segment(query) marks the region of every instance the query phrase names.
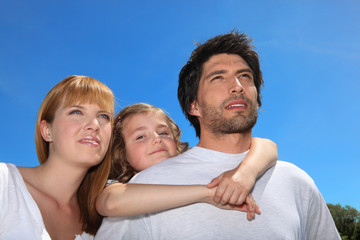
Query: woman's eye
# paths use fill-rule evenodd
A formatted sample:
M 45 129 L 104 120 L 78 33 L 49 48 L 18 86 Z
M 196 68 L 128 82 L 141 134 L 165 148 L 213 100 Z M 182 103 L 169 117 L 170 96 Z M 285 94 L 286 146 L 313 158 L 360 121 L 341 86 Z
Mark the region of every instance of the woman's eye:
M 70 115 L 74 114 L 75 115 L 81 114 L 81 111 L 79 110 L 74 110 L 70 112 Z
M 106 119 L 106 120 L 110 120 L 110 116 L 107 114 L 101 114 L 100 117 Z
M 161 135 L 167 135 L 165 136 L 171 135 L 167 132 L 162 132 L 158 134 Z

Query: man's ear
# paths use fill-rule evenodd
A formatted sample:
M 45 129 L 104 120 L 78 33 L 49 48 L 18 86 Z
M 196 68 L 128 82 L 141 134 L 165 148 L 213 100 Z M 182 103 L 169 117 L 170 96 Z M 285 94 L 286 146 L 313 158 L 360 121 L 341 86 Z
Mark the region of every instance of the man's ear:
M 51 129 L 50 124 L 49 124 L 44 120 L 43 119 L 40 123 L 40 129 L 42 137 L 46 142 L 52 142 Z
M 193 116 L 200 117 L 201 117 L 200 111 L 199 108 L 197 101 L 193 101 L 191 104 L 190 109 L 188 113 Z

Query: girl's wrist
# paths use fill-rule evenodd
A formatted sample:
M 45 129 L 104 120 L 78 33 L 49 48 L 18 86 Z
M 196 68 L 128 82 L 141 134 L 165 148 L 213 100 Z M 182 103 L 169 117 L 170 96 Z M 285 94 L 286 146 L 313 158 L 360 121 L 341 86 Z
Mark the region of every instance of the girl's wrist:
M 238 167 L 238 173 L 242 174 L 240 175 L 245 175 L 254 179 L 256 179 L 257 178 L 259 174 L 259 170 L 256 166 L 252 166 L 244 162 Z
M 202 190 L 202 194 L 203 198 L 202 202 L 205 203 L 212 203 L 212 199 L 213 200 L 215 193 L 215 189 L 217 188 L 211 188 L 211 189 L 204 185 L 205 186 L 201 186 Z

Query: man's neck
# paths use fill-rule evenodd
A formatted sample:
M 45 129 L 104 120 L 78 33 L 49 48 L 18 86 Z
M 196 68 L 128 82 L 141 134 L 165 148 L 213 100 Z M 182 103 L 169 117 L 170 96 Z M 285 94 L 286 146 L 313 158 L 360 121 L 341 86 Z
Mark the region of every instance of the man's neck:
M 241 153 L 247 151 L 250 147 L 251 140 L 252 136 L 252 134 L 251 130 L 248 132 L 244 133 L 228 134 L 216 135 L 207 132 L 201 133 L 200 140 L 197 146 L 221 152 L 234 154 Z

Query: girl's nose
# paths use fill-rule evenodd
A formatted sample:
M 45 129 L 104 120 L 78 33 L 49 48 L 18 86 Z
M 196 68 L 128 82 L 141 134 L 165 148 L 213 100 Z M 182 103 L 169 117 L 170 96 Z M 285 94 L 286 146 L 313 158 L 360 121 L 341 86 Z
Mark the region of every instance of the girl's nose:
M 160 135 L 156 133 L 154 135 L 153 143 L 156 144 L 163 142 L 162 141 L 162 139 Z

